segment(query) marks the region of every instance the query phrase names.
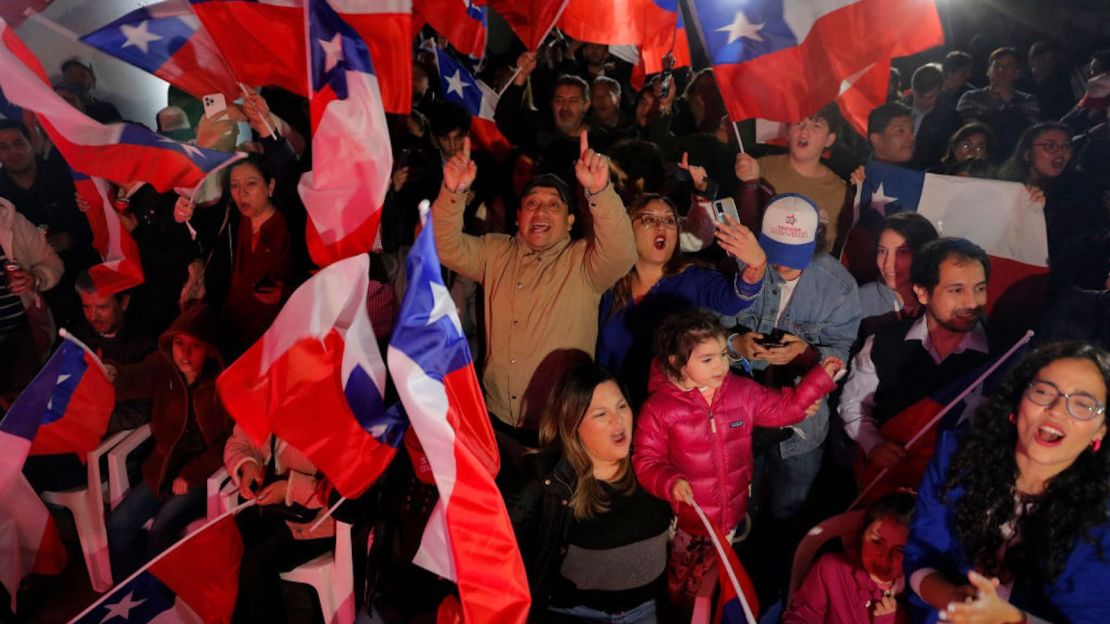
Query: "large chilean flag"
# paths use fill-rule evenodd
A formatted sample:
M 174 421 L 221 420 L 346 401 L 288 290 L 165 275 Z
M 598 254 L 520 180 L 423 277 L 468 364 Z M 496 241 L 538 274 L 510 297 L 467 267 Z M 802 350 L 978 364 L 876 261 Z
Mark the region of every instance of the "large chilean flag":
M 365 43 L 369 50 L 375 68 L 383 106 L 386 112 L 398 114 L 407 114 L 411 111 L 412 93 L 412 55 L 413 47 L 412 0 L 330 0 L 329 4 Z
M 109 197 L 109 189 L 107 181 L 101 178 L 91 178 L 75 171 L 72 175 L 77 193 L 81 196 L 89 207 L 86 213 L 93 235 L 93 246 L 100 254 L 103 262 L 87 269 L 98 294 L 105 296 L 124 291 L 143 283 L 144 277 L 137 243 L 123 225 Z
M 809 116 L 836 98 L 846 80 L 874 63 L 910 54 L 945 42 L 935 0 L 689 0 L 694 16 L 693 24 L 707 50 L 719 89 L 732 119 L 764 118 L 775 121 L 794 122 Z
M 226 61 L 237 80 L 252 86 L 274 85 L 300 95 L 306 95 L 307 85 L 304 78 L 305 54 L 303 34 L 303 0 L 189 0 L 195 13 Z
M 457 583 L 465 622 L 525 622 L 531 600 L 524 568 L 505 506 L 493 479 L 498 469 L 498 451 L 469 350 L 454 303 L 444 283 L 434 243 L 432 222 L 429 218 L 407 258 L 408 287 L 388 352 L 389 367 L 413 429 L 424 451 L 441 496 L 428 521 L 414 563 Z
M 91 176 L 102 177 L 123 185 L 138 180 L 147 182 L 162 192 L 178 187 L 194 188 L 209 174 L 237 160 L 241 155 L 203 149 L 160 136 L 139 125 L 122 123 L 103 125 L 78 111 L 53 91 L 41 64 L 7 24 L 0 20 L 0 88 L 11 103 L 35 113 L 51 140 L 70 166 Z

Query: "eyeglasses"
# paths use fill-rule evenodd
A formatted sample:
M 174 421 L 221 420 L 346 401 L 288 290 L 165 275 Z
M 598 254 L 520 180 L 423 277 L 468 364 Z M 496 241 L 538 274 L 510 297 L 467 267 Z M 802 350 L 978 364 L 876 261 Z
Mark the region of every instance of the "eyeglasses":
M 957 148 L 961 150 L 970 150 L 977 154 L 985 153 L 987 148 L 986 144 L 982 143 L 973 143 L 968 141 L 964 141 L 957 144 Z
M 1105 412 L 1105 406 L 1096 399 L 1084 393 L 1074 393 L 1070 394 L 1061 392 L 1057 386 L 1051 382 L 1040 380 L 1035 380 L 1030 383 L 1025 392 L 1025 397 L 1035 404 L 1046 407 L 1053 406 L 1060 397 L 1064 398 L 1067 413 L 1072 417 L 1081 421 L 1089 421 Z
M 1069 152 L 1073 151 L 1073 145 L 1071 141 L 1058 142 L 1054 141 L 1050 142 L 1033 143 L 1033 146 L 1042 148 L 1047 154 L 1054 154 L 1062 150 Z
M 669 215 L 662 217 L 657 217 L 651 214 L 641 214 L 636 218 L 644 229 L 653 229 L 660 225 L 667 229 L 673 229 L 677 227 L 677 222 L 674 216 Z

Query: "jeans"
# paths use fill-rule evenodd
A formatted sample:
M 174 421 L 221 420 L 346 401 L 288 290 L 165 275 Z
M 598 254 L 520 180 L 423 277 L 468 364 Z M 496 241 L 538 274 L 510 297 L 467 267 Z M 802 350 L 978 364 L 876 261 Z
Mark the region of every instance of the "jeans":
M 762 515 L 777 520 L 790 520 L 799 517 L 809 496 L 814 482 L 822 466 L 823 449 L 819 447 L 813 450 L 785 458 L 781 457 L 780 447 L 776 444 L 756 456 L 753 481 L 757 488 L 765 490 L 767 495 Z
M 578 606 L 570 608 L 548 608 L 553 613 L 569 616 L 582 621 L 615 624 L 654 624 L 656 620 L 656 605 L 654 600 L 649 600 L 625 612 L 613 614 L 583 606 Z
M 204 515 L 206 503 L 206 489 L 203 485 L 190 487 L 185 495 L 172 495 L 163 500 L 152 491 L 144 480 L 132 487 L 116 509 L 109 514 L 107 528 L 111 561 L 114 579 L 121 580 L 130 575 L 142 565 L 178 541 L 188 524 Z M 148 533 L 143 527 L 151 518 L 153 523 Z

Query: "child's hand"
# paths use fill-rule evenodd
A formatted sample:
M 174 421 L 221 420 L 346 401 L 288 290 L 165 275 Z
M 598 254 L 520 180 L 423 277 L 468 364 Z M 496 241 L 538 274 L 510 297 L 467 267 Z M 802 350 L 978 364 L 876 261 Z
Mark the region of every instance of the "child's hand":
M 837 381 L 837 375 L 844 367 L 843 361 L 838 358 L 829 356 L 825 358 L 821 363 L 821 366 L 830 377 L 835 381 Z
M 873 618 L 885 616 L 894 613 L 897 609 L 897 600 L 892 596 L 886 596 L 884 595 L 879 602 L 872 602 L 872 610 L 871 614 Z
M 672 496 L 673 500 L 690 505 L 693 503 L 693 496 L 692 489 L 689 483 L 683 479 L 679 479 L 674 485 L 672 489 Z

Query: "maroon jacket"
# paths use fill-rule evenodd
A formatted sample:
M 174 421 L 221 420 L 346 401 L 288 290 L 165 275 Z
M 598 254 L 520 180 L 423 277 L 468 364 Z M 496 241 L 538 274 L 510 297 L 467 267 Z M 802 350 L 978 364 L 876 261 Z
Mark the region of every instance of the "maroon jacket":
M 649 388 L 651 394 L 641 409 L 635 433 L 632 461 L 639 482 L 654 496 L 672 502 L 681 528 L 691 534 L 704 535 L 705 531 L 692 507 L 674 502 L 671 489 L 680 477 L 690 483 L 695 500 L 722 531 L 728 532 L 736 526 L 746 511 L 753 468 L 752 445 L 753 426 L 781 427 L 803 421 L 806 408 L 835 388 L 835 383 L 821 367 L 813 368 L 795 388 L 772 389 L 746 378 L 729 373 L 709 406 L 698 389 L 684 390 L 665 378 L 657 366 L 653 366 Z

